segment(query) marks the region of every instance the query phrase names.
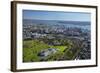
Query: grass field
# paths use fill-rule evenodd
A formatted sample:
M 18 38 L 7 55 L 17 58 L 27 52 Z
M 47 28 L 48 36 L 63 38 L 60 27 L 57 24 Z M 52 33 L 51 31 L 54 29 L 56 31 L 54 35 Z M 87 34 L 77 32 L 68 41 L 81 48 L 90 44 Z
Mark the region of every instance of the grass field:
M 38 55 L 37 55 L 40 51 L 50 48 L 54 48 L 58 50 L 57 54 L 54 55 L 60 54 L 59 55 L 63 54 L 63 52 L 66 48 L 67 50 L 67 46 L 51 46 L 45 43 L 38 40 L 24 40 L 23 43 L 23 62 L 36 62 L 40 61 L 40 59 Z M 50 56 L 49 55 L 49 57 L 50 57 Z M 57 56 L 56 55 L 56 57 L 57 57 Z M 59 56 L 58 55 L 58 57 L 59 57 Z M 49 59 L 48 58 L 48 60 L 49 60 Z
M 65 46 L 50 46 L 50 48 L 55 48 L 59 50 L 61 52 L 62 52 L 69 47 Z

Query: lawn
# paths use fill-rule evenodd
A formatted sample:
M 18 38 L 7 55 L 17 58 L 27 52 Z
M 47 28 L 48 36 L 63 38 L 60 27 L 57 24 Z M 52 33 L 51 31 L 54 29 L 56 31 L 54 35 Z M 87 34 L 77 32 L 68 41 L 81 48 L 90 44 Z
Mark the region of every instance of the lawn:
M 55 48 L 59 50 L 61 52 L 62 52 L 69 47 L 65 46 L 50 46 L 50 48 Z
M 28 62 L 39 61 L 40 60 L 38 56 L 37 55 L 41 50 L 49 48 L 50 47 L 46 44 L 42 42 L 40 42 L 37 40 L 26 40 L 28 41 L 24 41 L 23 44 L 23 62 Z
M 68 47 L 67 46 L 62 46 L 62 45 L 61 46 L 51 46 L 41 41 L 35 39 L 35 40 L 25 40 L 23 41 L 23 62 L 38 62 L 41 61 L 39 56 L 38 56 L 38 53 L 40 53 L 42 51 L 49 48 L 54 48 L 58 50 L 57 54 L 58 54 L 58 57 L 57 56 L 55 53 L 54 57 L 57 57 L 57 58 L 63 55 L 62 54 L 65 53 L 63 52 L 65 49 L 68 49 Z M 48 59 L 49 62 L 51 59 Z M 51 57 L 49 56 L 49 58 Z M 53 60 L 53 58 L 52 59 Z M 53 56 L 53 55 L 52 55 Z M 54 58 L 55 59 L 55 58 Z

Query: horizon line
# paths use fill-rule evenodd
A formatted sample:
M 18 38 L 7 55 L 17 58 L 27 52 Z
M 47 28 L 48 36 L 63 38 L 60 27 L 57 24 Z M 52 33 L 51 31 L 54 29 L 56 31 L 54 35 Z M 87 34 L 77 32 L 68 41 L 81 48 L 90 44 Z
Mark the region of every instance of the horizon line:
M 57 21 L 77 21 L 79 20 L 55 20 L 47 19 L 46 20 Z M 46 19 L 27 19 L 26 20 L 44 20 Z M 78 21 L 80 22 L 90 22 L 92 21 Z M 22 20 L 25 20 L 25 17 L 24 19 Z

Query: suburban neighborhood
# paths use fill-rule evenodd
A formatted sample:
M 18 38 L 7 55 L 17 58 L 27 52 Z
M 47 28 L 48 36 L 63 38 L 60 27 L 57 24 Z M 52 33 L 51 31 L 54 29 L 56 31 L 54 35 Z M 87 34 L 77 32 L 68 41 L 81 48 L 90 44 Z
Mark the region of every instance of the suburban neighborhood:
M 30 61 L 34 62 L 35 61 L 47 61 L 58 60 L 56 61 L 65 60 L 80 60 L 91 59 L 91 43 L 90 39 L 91 37 L 90 30 L 81 28 L 81 26 L 79 27 L 73 27 L 67 26 L 67 22 L 66 25 L 60 25 L 56 24 L 52 25 L 45 24 L 39 23 L 41 24 L 30 23 L 25 25 L 25 24 L 24 22 L 23 28 L 23 32 L 24 50 L 26 49 L 34 49 L 32 50 L 36 53 L 32 54 L 34 55 L 34 58 L 31 53 L 32 59 L 30 57 Z M 28 48 L 26 46 L 25 48 L 27 42 L 31 44 L 30 45 Z M 28 57 L 24 56 L 24 62 L 27 62 L 26 58 Z M 31 45 L 33 42 L 34 44 L 32 46 L 34 47 L 30 47 Z M 81 21 L 80 23 L 82 24 Z M 39 47 L 41 48 L 38 48 Z M 25 53 L 24 54 L 25 56 Z

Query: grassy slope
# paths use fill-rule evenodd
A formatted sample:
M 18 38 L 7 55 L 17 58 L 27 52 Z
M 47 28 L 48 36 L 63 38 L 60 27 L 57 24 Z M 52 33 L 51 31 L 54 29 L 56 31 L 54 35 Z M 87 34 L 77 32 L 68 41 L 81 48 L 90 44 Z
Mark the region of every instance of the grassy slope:
M 49 45 L 42 42 L 40 42 L 37 40 L 27 40 L 29 41 L 24 41 L 23 44 L 23 61 L 26 62 L 40 61 L 40 59 L 37 55 L 41 50 L 51 48 L 55 48 L 59 50 L 59 54 L 62 53 L 63 53 L 63 51 L 68 47 L 66 46 L 49 46 Z

